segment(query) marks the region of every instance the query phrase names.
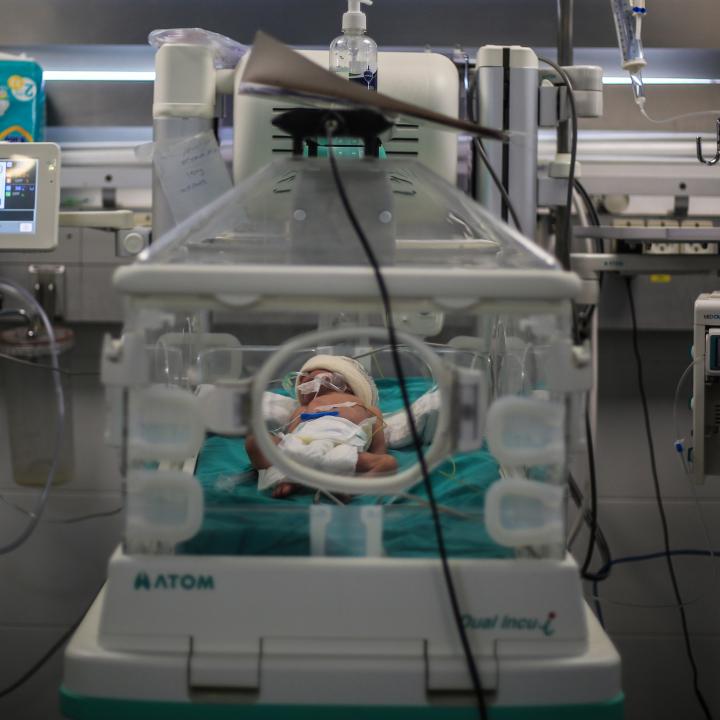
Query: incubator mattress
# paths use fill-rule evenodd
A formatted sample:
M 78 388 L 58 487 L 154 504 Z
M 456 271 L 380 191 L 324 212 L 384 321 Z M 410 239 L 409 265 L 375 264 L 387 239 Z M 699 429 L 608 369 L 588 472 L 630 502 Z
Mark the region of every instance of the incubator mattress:
M 243 439 L 211 435 L 206 439 L 197 463 L 196 475 L 205 490 L 205 518 L 201 531 L 178 550 L 184 554 L 260 555 L 310 555 L 308 507 L 314 502 L 314 493 L 297 493 L 285 499 L 273 499 L 268 491 L 260 492 L 257 488 L 257 475 L 247 455 Z M 489 452 L 484 450 L 455 455 L 433 470 L 431 480 L 436 500 L 443 509 L 441 518 L 448 554 L 457 557 L 509 557 L 513 552 L 494 543 L 487 534 L 482 519 L 485 491 L 499 476 L 499 467 Z M 386 555 L 397 557 L 420 557 L 437 555 L 437 548 L 430 508 L 420 501 L 428 499 L 421 482 L 409 491 L 416 499 L 369 496 L 358 496 L 349 501 L 349 507 L 373 504 L 385 505 L 383 521 L 383 544 Z M 397 380 L 390 379 L 377 380 L 382 413 L 387 414 L 403 407 Z M 410 378 L 408 384 L 411 402 L 431 388 L 426 378 Z M 401 469 L 416 463 L 416 452 L 411 448 L 390 451 L 397 459 Z

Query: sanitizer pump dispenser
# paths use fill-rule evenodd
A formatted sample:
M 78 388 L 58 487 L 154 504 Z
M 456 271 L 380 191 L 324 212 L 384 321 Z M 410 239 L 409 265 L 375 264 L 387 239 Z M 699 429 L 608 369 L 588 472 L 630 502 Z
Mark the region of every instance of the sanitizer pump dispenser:
M 365 87 L 370 91 L 376 91 L 378 82 L 377 45 L 367 34 L 367 21 L 366 16 L 361 10 L 361 4 L 372 5 L 372 0 L 348 0 L 348 11 L 343 14 L 342 29 L 342 34 L 333 40 L 330 47 L 330 70 L 348 79 Z

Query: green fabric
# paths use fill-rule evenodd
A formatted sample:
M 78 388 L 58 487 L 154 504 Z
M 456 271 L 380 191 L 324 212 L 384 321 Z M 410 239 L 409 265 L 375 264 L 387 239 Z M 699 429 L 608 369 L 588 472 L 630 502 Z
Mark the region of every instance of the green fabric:
M 336 157 L 346 159 L 361 159 L 365 157 L 364 146 L 364 141 L 358 138 L 346 137 L 338 137 L 333 139 L 334 155 Z M 319 137 L 314 139 L 318 146 L 317 151 L 317 158 L 328 158 L 327 138 Z M 379 149 L 378 157 L 381 159 L 387 159 L 387 154 L 382 144 Z M 304 144 L 303 157 L 309 157 L 309 149 L 307 143 Z
M 460 707 L 356 706 L 225 704 L 182 703 L 108 699 L 83 697 L 61 688 L 60 693 L 62 715 L 69 720 L 178 720 L 373 720 L 380 718 L 390 720 L 476 720 L 478 710 L 473 706 Z M 594 704 L 514 707 L 489 707 L 490 720 L 624 720 L 624 698 L 621 694 L 610 700 Z
M 197 463 L 196 474 L 204 489 L 206 509 L 203 526 L 199 534 L 178 549 L 183 554 L 308 555 L 310 551 L 308 506 L 313 503 L 313 493 L 301 492 L 284 499 L 273 499 L 269 491 L 257 491 L 257 475 L 246 452 L 243 439 L 213 435 L 206 439 Z M 457 557 L 509 557 L 513 553 L 491 541 L 481 521 L 485 491 L 499 476 L 498 465 L 487 450 L 455 455 L 433 470 L 430 477 L 437 503 L 448 510 L 460 510 L 466 517 L 442 511 L 440 518 L 449 555 Z M 438 552 L 430 509 L 413 501 L 375 496 L 356 496 L 344 507 L 336 510 L 338 517 L 329 529 L 333 554 L 359 555 L 358 543 L 354 542 L 353 529 L 359 527 L 355 508 L 371 504 L 387 505 L 383 520 L 383 543 L 387 555 L 393 557 L 435 556 Z M 386 414 L 403 408 L 399 384 L 395 379 L 377 380 L 381 411 Z M 429 390 L 432 384 L 425 378 L 409 378 L 406 385 L 411 402 Z M 414 449 L 391 450 L 401 470 L 418 462 Z M 413 495 L 427 502 L 427 495 L 422 482 L 410 491 Z

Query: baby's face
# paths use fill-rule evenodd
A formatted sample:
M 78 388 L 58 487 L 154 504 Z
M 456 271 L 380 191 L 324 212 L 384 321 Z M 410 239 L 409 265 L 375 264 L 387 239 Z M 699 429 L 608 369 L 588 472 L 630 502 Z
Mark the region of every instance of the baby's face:
M 301 384 L 309 381 L 316 377 L 323 375 L 329 376 L 332 375 L 332 371 L 325 369 L 320 368 L 301 374 L 299 378 L 299 383 Z
M 326 377 L 327 383 L 319 383 L 311 390 L 307 392 L 300 391 L 300 400 L 302 404 L 306 404 L 316 397 L 333 392 L 342 392 L 347 390 L 348 386 L 343 377 L 339 374 L 326 369 L 320 368 L 301 374 L 298 379 L 298 386 L 311 382 L 316 378 Z

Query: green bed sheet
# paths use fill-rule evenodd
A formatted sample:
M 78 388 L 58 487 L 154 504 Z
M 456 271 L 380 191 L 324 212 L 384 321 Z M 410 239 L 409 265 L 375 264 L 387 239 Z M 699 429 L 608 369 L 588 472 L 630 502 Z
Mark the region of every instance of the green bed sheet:
M 273 499 L 269 491 L 260 492 L 257 488 L 257 475 L 246 452 L 243 439 L 212 435 L 206 438 L 196 469 L 196 475 L 203 487 L 205 498 L 205 518 L 200 532 L 178 550 L 185 554 L 260 555 L 306 556 L 310 553 L 308 508 L 315 500 L 315 493 L 299 492 L 285 499 Z M 493 542 L 486 533 L 482 519 L 485 491 L 499 478 L 498 465 L 488 451 L 484 450 L 455 455 L 433 470 L 431 478 L 434 495 L 441 508 L 441 522 L 448 553 L 456 557 L 509 557 L 511 552 Z M 370 504 L 383 505 L 383 544 L 386 555 L 393 557 L 424 557 L 437 555 L 437 545 L 425 488 L 421 482 L 409 491 L 414 499 L 371 496 L 356 496 L 343 508 L 334 507 L 335 517 L 328 533 L 333 536 L 333 527 L 340 528 L 333 550 L 336 554 L 357 555 L 357 544 L 353 543 L 352 532 L 343 533 L 343 525 L 350 527 L 357 523 L 357 507 Z M 390 379 L 377 380 L 381 411 L 385 414 L 403 408 L 398 382 Z M 424 378 L 409 378 L 407 384 L 411 402 L 428 390 L 431 384 Z M 391 450 L 402 469 L 418 461 L 413 449 Z

